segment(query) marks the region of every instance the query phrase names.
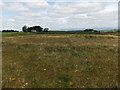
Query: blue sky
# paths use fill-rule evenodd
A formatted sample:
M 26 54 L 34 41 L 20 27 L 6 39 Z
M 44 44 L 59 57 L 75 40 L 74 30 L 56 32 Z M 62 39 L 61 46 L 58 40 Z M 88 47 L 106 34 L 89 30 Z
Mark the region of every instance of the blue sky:
M 3 1 L 0 5 L 1 8 L 2 6 L 2 28 L 0 29 L 12 29 L 21 30 L 22 26 L 24 25 L 31 26 L 35 25 L 39 25 L 43 27 L 47 27 L 52 30 L 61 30 L 66 29 L 64 30 L 73 29 L 78 29 L 93 28 L 97 28 L 101 29 L 106 28 L 117 28 L 118 26 L 118 0 L 105 0 L 107 1 L 99 0 L 57 0 L 30 0 L 10 0 L 12 1 L 7 0 L 3 0 Z

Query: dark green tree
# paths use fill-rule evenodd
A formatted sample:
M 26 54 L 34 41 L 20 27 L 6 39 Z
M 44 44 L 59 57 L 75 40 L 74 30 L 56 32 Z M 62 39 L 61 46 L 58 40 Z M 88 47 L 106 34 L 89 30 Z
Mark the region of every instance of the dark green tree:
M 25 32 L 27 32 L 27 26 L 26 25 L 22 27 L 22 31 Z
M 40 32 L 44 29 L 43 28 L 39 26 L 32 26 L 34 27 L 30 27 L 26 30 L 29 32 L 33 31 Z
M 44 32 L 48 32 L 49 29 L 48 28 L 44 28 Z

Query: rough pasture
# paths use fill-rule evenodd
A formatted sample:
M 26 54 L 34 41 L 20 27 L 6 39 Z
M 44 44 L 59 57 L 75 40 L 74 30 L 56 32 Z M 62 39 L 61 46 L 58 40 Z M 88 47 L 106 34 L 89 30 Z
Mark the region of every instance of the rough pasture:
M 68 34 L 70 35 L 64 34 L 53 34 L 35 34 L 37 35 L 31 34 L 33 35 L 9 35 L 3 36 L 2 44 L 2 48 L 3 60 L 2 58 L 3 66 L 3 88 L 69 88 L 115 88 L 117 87 L 118 65 L 118 36 L 108 35 L 86 35 Z

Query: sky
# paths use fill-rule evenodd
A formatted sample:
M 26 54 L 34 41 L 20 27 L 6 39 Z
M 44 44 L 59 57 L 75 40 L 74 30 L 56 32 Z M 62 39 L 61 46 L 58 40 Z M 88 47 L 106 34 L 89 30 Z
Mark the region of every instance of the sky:
M 80 30 L 88 28 L 103 29 L 109 28 L 114 29 L 112 28 L 117 29 L 118 27 L 118 1 L 120 0 L 2 0 L 0 3 L 0 9 L 1 7 L 0 15 L 0 19 L 1 23 L 0 28 L 1 30 L 6 29 L 13 29 L 21 31 L 23 26 L 26 25 L 29 27 L 32 26 L 39 25 L 44 28 L 48 28 L 51 30 Z

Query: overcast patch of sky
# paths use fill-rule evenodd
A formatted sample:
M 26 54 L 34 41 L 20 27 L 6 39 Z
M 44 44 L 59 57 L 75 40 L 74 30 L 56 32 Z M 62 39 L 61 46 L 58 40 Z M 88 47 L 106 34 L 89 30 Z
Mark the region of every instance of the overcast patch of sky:
M 39 5 L 38 6 L 35 4 L 39 4 L 38 3 L 36 3 L 33 5 L 30 5 L 33 3 L 28 3 L 28 0 L 11 0 L 15 2 L 18 1 L 18 3 L 24 6 L 25 5 L 27 6 L 23 7 L 23 11 L 22 9 L 15 9 L 18 11 L 13 10 L 11 11 L 9 6 L 9 10 L 7 11 L 3 10 L 4 14 L 3 29 L 18 29 L 20 30 L 23 25 L 26 24 L 29 26 L 36 25 L 40 25 L 44 27 L 48 27 L 51 29 L 68 29 L 75 28 L 73 29 L 89 28 L 100 27 L 98 28 L 109 27 L 117 28 L 117 2 L 110 2 L 104 3 L 102 2 L 103 6 L 105 3 L 105 7 L 104 6 L 100 7 L 96 6 L 96 8 L 100 9 L 97 11 L 91 12 L 93 11 L 89 11 L 89 14 L 87 10 L 88 8 L 87 8 L 80 11 L 78 9 L 76 12 L 72 11 L 72 5 L 67 8 L 67 4 L 69 5 L 70 3 L 66 3 L 66 6 L 64 5 L 65 1 L 68 2 L 68 1 L 74 3 L 76 2 L 71 0 L 64 0 L 64 2 L 61 2 L 63 6 L 63 9 L 61 6 L 60 9 L 56 9 L 57 12 L 58 10 L 58 13 L 54 12 L 55 8 L 52 8 L 56 5 L 57 8 L 60 4 L 59 0 L 50 1 L 48 0 L 46 0 L 50 2 L 47 2 L 44 0 L 33 0 L 39 2 L 37 1 L 45 2 L 44 4 L 47 5 L 46 8 L 43 6 L 39 7 Z M 113 14 L 109 16 L 105 16 L 104 13 L 107 15 L 109 15 L 104 12 L 108 12 L 111 14 Z M 26 1 L 26 3 L 20 3 L 20 1 Z M 93 3 L 88 2 L 91 4 L 90 8 L 92 6 Z M 64 11 L 64 9 L 65 7 L 68 11 Z M 99 13 L 102 12 L 101 16 L 99 16 Z M 7 2 L 9 0 L 3 0 Z M 71 12 L 69 12 L 69 8 L 70 10 L 71 8 Z M 104 11 L 105 9 L 106 8 L 107 8 L 106 11 Z M 81 4 L 81 2 L 77 3 L 80 4 Z M 91 0 L 87 0 L 85 1 L 89 1 Z M 97 1 L 99 0 L 95 0 L 93 1 Z M 81 7 L 77 8 L 80 9 Z M 80 0 L 76 0 L 79 1 L 81 1 Z M 84 12 L 84 13 L 82 12 L 83 10 Z M 99 2 L 98 5 L 100 4 Z M 12 6 L 15 4 L 11 5 Z M 21 7 L 16 7 L 19 8 Z M 100 10 L 101 9 L 102 7 L 102 10 Z M 116 1 L 118 0 L 114 0 Z M 10 4 L 9 2 L 8 4 Z M 85 12 L 86 10 L 86 14 Z M 114 14 L 113 12 L 114 10 Z M 101 21 L 100 19 L 101 17 Z M 60 0 L 61 1 L 63 0 Z M 84 0 L 81 0 L 82 1 Z M 75 6 L 76 8 L 76 5 Z M 44 8 L 41 8 L 42 7 Z
M 52 2 L 119 2 L 119 0 L 47 0 L 45 1 Z M 39 0 L 1 0 L 4 2 L 14 2 L 19 1 L 17 2 L 23 1 L 32 2 L 41 1 Z

